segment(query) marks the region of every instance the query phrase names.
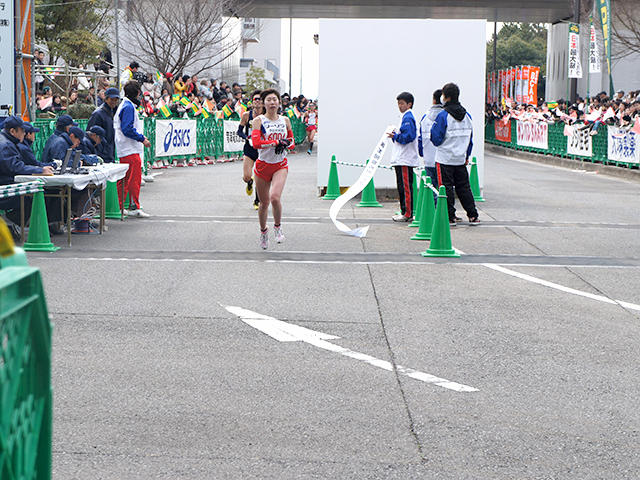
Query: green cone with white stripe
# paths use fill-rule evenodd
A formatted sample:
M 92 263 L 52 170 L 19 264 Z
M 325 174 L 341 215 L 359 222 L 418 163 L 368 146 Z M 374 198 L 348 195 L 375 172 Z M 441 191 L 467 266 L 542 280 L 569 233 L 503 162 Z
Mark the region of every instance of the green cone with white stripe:
M 335 154 L 332 157 L 326 193 L 322 198 L 324 200 L 332 200 L 337 199 L 340 195 L 340 188 L 338 176 L 337 166 L 335 162 Z
M 430 240 L 431 238 L 435 213 L 435 208 L 430 188 L 431 184 L 431 180 L 429 176 L 427 176 L 425 171 L 425 176 L 421 185 L 419 197 L 420 197 L 421 204 L 416 211 L 420 212 L 419 227 L 418 232 L 410 240 Z
M 375 187 L 373 178 L 372 177 L 367 186 L 362 190 L 361 201 L 357 205 L 357 207 L 383 207 L 383 205 L 378 202 L 376 196 Z M 370 162 L 367 160 L 367 164 Z
M 432 231 L 430 247 L 421 255 L 425 257 L 459 257 L 460 255 L 456 253 L 452 246 L 448 213 L 447 198 L 446 191 L 444 186 L 440 186 L 438 197 L 435 217 Z M 427 198 L 431 195 L 425 195 Z
M 59 248 L 52 243 L 50 238 L 48 222 L 44 198 L 44 193 L 41 191 L 34 194 L 31 213 L 28 237 L 26 242 L 23 247 L 25 251 L 45 251 L 50 252 L 57 251 Z

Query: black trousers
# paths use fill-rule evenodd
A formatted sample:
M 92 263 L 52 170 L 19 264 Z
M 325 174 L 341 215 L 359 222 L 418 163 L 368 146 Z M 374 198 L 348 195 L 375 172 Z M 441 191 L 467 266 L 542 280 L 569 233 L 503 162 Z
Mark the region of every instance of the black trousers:
M 394 166 L 396 176 L 401 212 L 406 217 L 413 217 L 413 208 L 414 204 L 413 193 L 414 172 L 412 167 L 408 166 Z
M 465 165 L 448 165 L 436 163 L 439 184 L 445 186 L 447 197 L 449 221 L 454 221 L 455 217 L 455 200 L 454 193 L 457 195 L 469 218 L 474 218 L 478 216 L 472 192 L 470 186 L 468 172 Z

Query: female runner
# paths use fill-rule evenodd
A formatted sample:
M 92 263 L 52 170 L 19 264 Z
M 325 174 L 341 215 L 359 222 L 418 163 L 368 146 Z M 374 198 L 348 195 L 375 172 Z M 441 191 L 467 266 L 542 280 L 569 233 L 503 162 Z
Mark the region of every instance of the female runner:
M 281 101 L 279 93 L 274 89 L 267 89 L 260 94 L 266 113 L 255 118 L 252 125 L 252 146 L 258 150 L 259 156 L 255 163 L 254 171 L 257 191 L 260 202 L 258 213 L 260 228 L 260 247 L 267 250 L 269 241 L 268 236 L 267 221 L 269 204 L 271 204 L 274 221 L 274 237 L 277 243 L 282 243 L 285 239 L 281 225 L 282 210 L 281 197 L 288 173 L 287 149 L 294 149 L 293 133 L 289 118 L 279 115 L 278 110 Z
M 252 147 L 250 140 L 250 134 L 251 124 L 254 118 L 264 113 L 263 103 L 260 96 L 261 90 L 255 90 L 252 94 L 252 109 L 243 113 L 237 133 L 240 137 L 245 139 L 245 144 L 243 150 L 243 179 L 246 184 L 246 192 L 250 197 L 253 193 L 253 183 L 252 172 L 254 163 L 258 158 L 258 151 Z M 258 209 L 259 203 L 259 197 L 256 189 L 255 199 L 253 204 L 255 209 Z
M 313 147 L 314 140 L 317 129 L 318 117 L 316 106 L 314 103 L 310 102 L 308 107 L 308 111 L 305 116 L 306 129 L 307 135 L 307 139 L 309 143 L 309 147 L 307 151 L 308 154 L 311 155 Z

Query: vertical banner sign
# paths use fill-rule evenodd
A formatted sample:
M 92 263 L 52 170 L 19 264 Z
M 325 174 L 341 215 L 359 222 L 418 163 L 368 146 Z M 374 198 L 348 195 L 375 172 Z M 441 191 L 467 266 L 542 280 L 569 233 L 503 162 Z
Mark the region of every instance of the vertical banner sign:
M 611 72 L 611 9 L 610 0 L 599 0 L 599 4 L 602 26 L 603 30 L 604 46 L 607 63 L 607 70 L 609 77 L 610 89 L 609 96 L 613 98 L 614 90 Z
M 534 103 L 533 99 L 529 95 L 529 81 L 531 66 L 524 66 L 523 69 L 522 78 L 523 100 L 524 103 L 530 104 Z
M 571 135 L 567 136 L 567 153 L 573 155 L 588 157 L 592 157 L 592 138 L 589 128 L 578 128 L 576 127 L 572 129 Z
M 582 70 L 580 58 L 579 36 L 580 28 L 578 24 L 570 23 L 569 26 L 569 36 L 568 59 L 568 78 L 582 78 Z
M 539 79 L 540 67 L 530 67 L 529 78 L 527 88 L 528 86 L 528 94 L 531 104 L 537 105 L 538 99 L 538 83 Z
M 517 67 L 516 78 L 516 92 L 515 97 L 516 103 L 520 104 L 523 103 L 522 90 L 522 71 L 521 67 Z
M 14 57 L 14 0 L 0 0 L 0 105 L 9 105 L 13 106 L 15 102 Z M 5 115 L 9 113 L 2 111 L 0 114 Z
M 507 143 L 511 143 L 511 121 L 507 119 L 507 122 L 503 122 L 502 119 L 497 119 L 494 123 L 494 128 L 495 138 L 499 141 Z
M 224 142 L 223 148 L 224 152 L 235 152 L 242 151 L 244 147 L 244 139 L 237 135 L 237 130 L 239 123 L 238 121 L 223 120 L 223 124 Z
M 593 17 L 590 17 L 590 38 L 589 61 L 589 73 L 600 73 L 601 69 L 600 54 L 597 42 L 596 31 L 593 22 Z
M 512 69 L 511 67 L 510 78 L 510 98 L 515 101 L 515 92 L 516 73 L 516 69 L 514 66 Z
M 192 155 L 197 153 L 196 120 L 156 120 L 155 149 L 155 157 L 169 156 Z
M 548 123 L 537 123 L 517 121 L 517 145 L 522 146 L 531 147 L 546 150 L 548 150 Z
M 608 137 L 607 141 L 608 155 L 607 154 L 609 160 L 627 163 L 640 163 L 640 150 L 638 144 L 638 135 L 633 132 L 627 132 L 626 130 L 612 126 L 608 126 Z

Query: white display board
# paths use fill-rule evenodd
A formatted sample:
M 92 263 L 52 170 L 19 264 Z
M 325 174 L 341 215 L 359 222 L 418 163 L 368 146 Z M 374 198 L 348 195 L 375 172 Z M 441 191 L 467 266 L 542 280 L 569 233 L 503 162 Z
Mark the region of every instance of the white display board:
M 517 145 L 522 146 L 536 148 L 546 150 L 548 150 L 548 123 L 537 123 L 521 121 L 517 121 Z
M 15 86 L 14 83 L 15 66 L 14 55 L 14 4 L 13 0 L 2 0 L 0 3 L 0 105 L 14 105 Z M 8 113 L 3 111 L 3 115 Z
M 240 122 L 239 121 L 223 120 L 223 129 L 224 137 L 223 148 L 224 152 L 235 152 L 242 151 L 244 147 L 244 139 L 240 137 L 237 133 L 238 126 Z
M 401 91 L 409 91 L 415 96 L 414 114 L 418 122 L 431 105 L 433 91 L 450 82 L 456 83 L 461 89 L 460 101 L 473 117 L 474 145 L 472 155 L 477 158 L 481 185 L 483 184 L 484 160 L 484 125 L 486 22 L 482 20 L 403 20 L 389 19 L 372 20 L 320 19 L 319 102 L 320 118 L 319 129 L 317 186 L 327 185 L 331 156 L 335 154 L 338 161 L 364 164 L 387 126 L 399 123 L 400 119 L 396 98 Z M 374 180 L 377 188 L 395 188 L 396 183 L 394 171 L 378 170 Z M 347 186 L 355 182 L 361 172 L 360 168 L 339 166 L 340 185 Z M 389 164 L 391 152 L 389 148 L 382 163 Z
M 192 155 L 197 153 L 196 120 L 179 120 L 156 120 L 155 153 L 155 157 L 169 156 Z

